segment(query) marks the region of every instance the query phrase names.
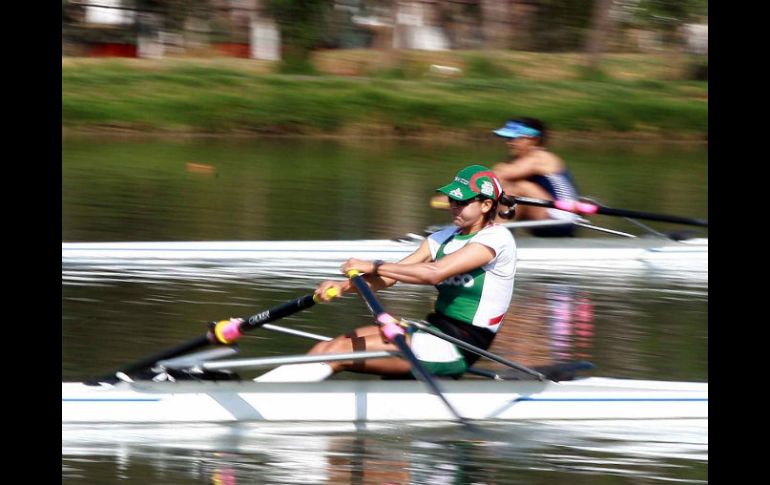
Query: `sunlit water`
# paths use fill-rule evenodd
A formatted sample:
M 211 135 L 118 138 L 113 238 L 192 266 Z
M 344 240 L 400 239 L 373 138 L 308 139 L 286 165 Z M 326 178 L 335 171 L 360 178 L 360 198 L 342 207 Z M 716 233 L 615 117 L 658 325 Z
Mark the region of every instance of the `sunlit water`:
M 92 429 L 81 426 L 63 429 L 63 474 L 64 478 L 97 484 L 100 479 L 150 483 L 241 483 L 446 484 L 486 483 L 491 484 L 548 483 L 625 483 L 706 482 L 707 454 L 707 427 L 704 420 L 684 421 L 537 423 L 484 424 L 471 431 L 451 423 L 428 426 L 419 424 L 339 425 L 309 426 L 203 425 L 178 428 L 127 426 L 111 429 Z
M 485 424 L 471 431 L 454 424 L 198 425 L 173 426 L 67 427 L 62 430 L 62 478 L 69 484 L 129 483 L 186 484 L 286 483 L 415 484 L 471 483 L 502 484 L 708 482 L 708 434 L 706 421 L 672 421 Z M 65 143 L 63 154 L 63 241 L 388 238 L 441 222 L 441 215 L 426 207 L 430 192 L 455 166 L 501 154 L 489 147 L 467 146 L 340 145 L 324 142 L 83 142 Z M 608 267 L 586 272 L 522 266 L 517 275 L 515 295 L 503 327 L 491 350 L 528 366 L 560 360 L 585 359 L 598 365 L 594 375 L 648 379 L 707 381 L 707 327 L 708 277 L 675 271 L 629 271 Z M 204 332 L 206 321 L 251 314 L 311 291 L 320 279 L 336 275 L 335 266 L 288 260 L 281 268 L 256 268 L 252 265 L 177 266 L 164 268 L 115 266 L 62 268 L 62 380 L 83 380 Z M 702 151 L 653 150 L 646 152 L 568 147 L 567 152 L 592 194 L 606 196 L 605 204 L 701 217 L 706 216 L 705 160 Z M 328 305 L 320 305 L 275 324 L 331 336 L 370 321 L 365 305 L 352 295 Z M 314 342 L 262 329 L 243 339 L 241 357 L 303 353 Z M 429 312 L 435 289 L 402 284 L 382 293 L 383 304 L 394 314 L 418 318 Z M 219 175 L 185 171 L 187 161 L 212 163 Z M 643 174 L 655 174 L 672 193 L 653 187 Z M 615 228 L 630 230 L 624 221 L 602 220 Z M 398 194 L 399 211 L 391 210 L 392 195 Z M 479 367 L 498 368 L 481 360 Z M 289 195 L 296 204 L 283 203 Z

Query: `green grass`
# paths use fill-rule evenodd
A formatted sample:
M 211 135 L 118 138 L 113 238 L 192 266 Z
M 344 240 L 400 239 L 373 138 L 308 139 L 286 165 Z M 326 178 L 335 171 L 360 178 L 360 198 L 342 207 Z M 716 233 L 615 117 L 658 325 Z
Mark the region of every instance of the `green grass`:
M 384 68 L 371 77 L 342 77 L 322 73 L 314 76 L 284 75 L 250 69 L 249 64 L 206 63 L 187 60 L 151 64 L 140 61 L 62 62 L 62 126 L 73 130 L 112 127 L 151 132 L 175 132 L 316 134 L 389 133 L 404 135 L 443 135 L 446 128 L 470 135 L 487 134 L 491 127 L 513 116 L 534 116 L 545 120 L 554 132 L 611 133 L 651 135 L 667 138 L 702 138 L 707 134 L 708 82 L 637 76 L 622 78 L 606 68 L 597 76 L 579 75 L 579 68 L 568 69 L 561 75 L 537 80 L 515 71 L 502 61 L 468 55 L 470 69 L 463 76 L 444 79 L 427 78 L 417 60 L 401 61 L 400 67 Z

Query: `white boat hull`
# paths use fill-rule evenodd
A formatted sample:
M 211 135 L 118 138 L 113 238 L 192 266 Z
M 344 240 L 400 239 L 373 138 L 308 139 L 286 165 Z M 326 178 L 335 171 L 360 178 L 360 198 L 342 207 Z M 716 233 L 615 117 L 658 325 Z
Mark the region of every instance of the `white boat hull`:
M 437 397 L 429 393 L 422 383 L 414 381 L 339 381 L 311 383 L 200 382 L 120 383 L 115 385 L 89 386 L 79 383 L 62 383 L 62 423 L 133 423 L 216 422 L 301 422 L 446 421 L 454 418 Z M 708 419 L 708 383 L 697 383 L 588 378 L 560 383 L 528 381 L 448 381 L 440 383 L 447 398 L 463 417 L 476 420 L 502 420 L 671 419 Z

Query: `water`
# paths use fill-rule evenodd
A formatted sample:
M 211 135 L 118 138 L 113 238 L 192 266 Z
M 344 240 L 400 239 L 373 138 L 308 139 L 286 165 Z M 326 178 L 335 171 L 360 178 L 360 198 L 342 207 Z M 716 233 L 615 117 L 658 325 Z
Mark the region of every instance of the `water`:
M 251 425 L 191 426 L 184 430 L 134 426 L 111 429 L 111 440 L 104 443 L 104 430 L 94 431 L 80 427 L 64 449 L 63 476 L 74 483 L 162 483 L 167 484 L 224 483 L 231 484 L 254 483 L 280 484 L 324 483 L 347 484 L 442 484 L 663 483 L 674 481 L 689 483 L 706 483 L 707 461 L 707 428 L 700 422 L 674 421 L 640 425 L 632 422 L 580 423 L 560 424 L 552 423 L 484 425 L 476 432 L 454 426 L 395 425 L 357 426 L 351 425 L 297 426 L 287 429 L 261 429 Z
M 431 191 L 464 164 L 500 159 L 501 147 L 491 144 L 309 141 L 292 139 L 147 141 L 138 139 L 105 141 L 64 140 L 62 241 L 312 239 L 391 238 L 445 221 L 446 214 L 427 207 Z M 485 426 L 472 434 L 455 426 L 336 425 L 289 427 L 242 425 L 174 427 L 67 428 L 62 435 L 62 477 L 68 483 L 218 483 L 622 483 L 707 482 L 709 437 L 703 422 L 621 423 L 513 423 Z M 565 274 L 533 268 L 518 273 L 515 294 L 502 331 L 491 350 L 528 366 L 560 359 L 586 359 L 596 363 L 599 375 L 630 378 L 706 381 L 708 280 L 670 272 L 629 273 L 606 268 L 601 272 Z M 169 267 L 164 275 L 121 268 L 62 268 L 62 380 L 81 380 L 202 333 L 207 321 L 254 313 L 310 291 L 321 277 L 335 276 L 333 269 L 312 270 L 299 261 L 291 271 L 252 273 L 221 267 L 193 273 Z M 705 149 L 682 147 L 596 146 L 587 144 L 557 147 L 570 163 L 583 192 L 611 206 L 708 218 Z M 368 311 L 359 299 L 349 296 L 328 305 L 319 305 L 278 324 L 332 337 L 368 321 Z M 241 356 L 266 356 L 305 352 L 311 340 L 260 330 L 241 343 Z M 434 290 L 405 284 L 382 292 L 383 303 L 395 314 L 419 318 L 429 311 Z M 615 229 L 639 231 L 625 220 L 599 216 L 593 221 Z M 656 230 L 682 228 L 658 224 Z

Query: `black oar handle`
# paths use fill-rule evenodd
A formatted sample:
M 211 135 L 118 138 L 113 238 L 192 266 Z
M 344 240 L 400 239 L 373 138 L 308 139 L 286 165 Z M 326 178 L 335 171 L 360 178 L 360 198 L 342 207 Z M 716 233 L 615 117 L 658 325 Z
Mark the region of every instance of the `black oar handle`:
M 703 220 L 672 215 L 660 214 L 631 210 L 612 208 L 588 202 L 568 200 L 558 200 L 554 201 L 527 197 L 515 196 L 511 197 L 518 204 L 550 208 L 554 208 L 581 215 L 589 215 L 598 214 L 624 217 L 697 226 L 708 227 L 708 221 Z

